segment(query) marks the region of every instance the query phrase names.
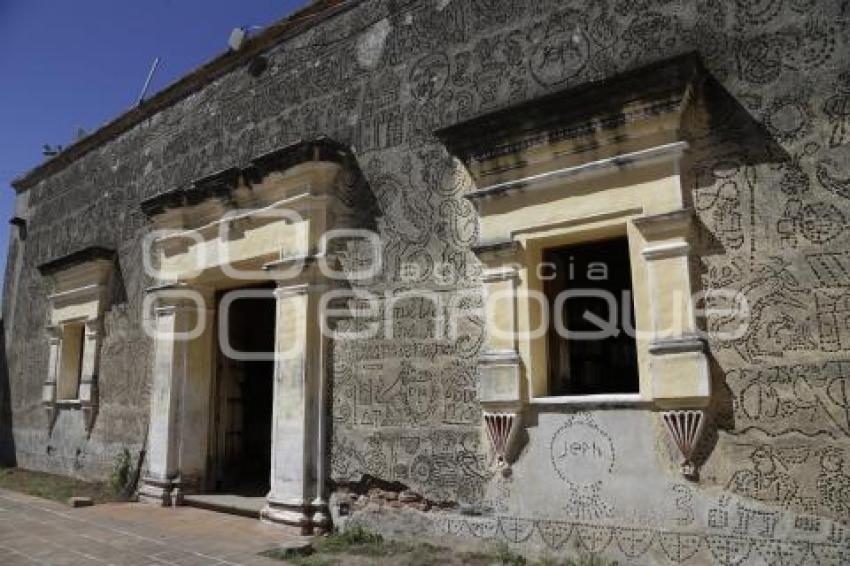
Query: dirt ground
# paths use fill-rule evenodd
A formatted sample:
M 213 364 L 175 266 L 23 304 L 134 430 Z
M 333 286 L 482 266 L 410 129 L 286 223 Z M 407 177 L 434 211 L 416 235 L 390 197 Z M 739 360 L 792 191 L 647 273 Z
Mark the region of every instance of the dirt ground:
M 364 566 L 376 564 L 390 566 L 417 566 L 460 565 L 483 566 L 495 565 L 510 566 L 606 566 L 606 562 L 594 557 L 576 553 L 576 557 L 551 557 L 538 560 L 530 560 L 514 552 L 506 545 L 464 550 L 455 546 L 447 547 L 437 541 L 425 540 L 412 541 L 404 540 L 386 540 L 379 535 L 355 528 L 346 532 L 318 538 L 313 541 L 313 553 L 306 556 L 291 556 L 287 552 L 271 550 L 261 555 L 299 566 Z
M 527 565 L 602 566 L 607 563 L 577 553 L 571 558 L 562 556 L 541 560 L 531 560 L 517 554 L 504 545 L 464 546 L 461 540 L 449 547 L 441 540 L 390 540 L 361 528 L 352 528 L 344 532 L 310 539 L 284 527 L 266 524 L 257 520 L 189 507 L 166 508 L 127 502 L 114 502 L 115 494 L 106 483 L 90 483 L 54 475 L 15 469 L 0 469 L 0 565 L 11 566 L 20 564 L 75 565 L 168 566 L 216 565 L 229 566 L 247 564 L 311 566 L 366 566 L 497 565 L 516 566 Z M 90 496 L 97 504 L 90 507 L 73 509 L 66 504 L 70 496 Z M 308 541 L 311 547 L 309 555 L 283 550 L 287 545 L 302 546 Z
M 110 486 L 105 482 L 87 482 L 64 476 L 15 468 L 0 468 L 0 489 L 6 489 L 65 503 L 72 496 L 89 497 L 96 502 L 106 502 L 118 500 L 117 496 Z

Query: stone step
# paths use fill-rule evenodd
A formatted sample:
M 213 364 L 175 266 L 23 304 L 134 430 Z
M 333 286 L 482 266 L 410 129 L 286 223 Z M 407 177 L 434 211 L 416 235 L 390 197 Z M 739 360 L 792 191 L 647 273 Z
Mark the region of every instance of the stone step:
M 265 497 L 251 497 L 228 494 L 197 494 L 193 495 L 184 495 L 183 500 L 185 505 L 224 513 L 260 519 L 260 512 L 266 503 Z

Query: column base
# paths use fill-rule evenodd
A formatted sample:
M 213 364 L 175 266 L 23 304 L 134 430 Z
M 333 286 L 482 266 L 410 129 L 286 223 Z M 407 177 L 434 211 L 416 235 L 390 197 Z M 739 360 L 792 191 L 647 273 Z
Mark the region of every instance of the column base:
M 298 527 L 303 535 L 323 534 L 329 531 L 331 526 L 330 517 L 326 503 L 315 501 L 311 503 L 302 501 L 287 501 L 268 497 L 266 506 L 261 510 L 260 515 L 261 520 L 272 523 Z
M 332 525 L 332 521 L 327 503 L 323 498 L 317 498 L 312 502 L 311 507 L 313 511 L 312 520 L 314 527 L 314 534 L 321 535 L 330 532 Z
M 141 503 L 163 506 L 177 506 L 183 504 L 182 492 L 178 482 L 171 480 L 161 480 L 154 478 L 147 477 L 142 479 L 142 485 L 138 493 L 138 498 Z

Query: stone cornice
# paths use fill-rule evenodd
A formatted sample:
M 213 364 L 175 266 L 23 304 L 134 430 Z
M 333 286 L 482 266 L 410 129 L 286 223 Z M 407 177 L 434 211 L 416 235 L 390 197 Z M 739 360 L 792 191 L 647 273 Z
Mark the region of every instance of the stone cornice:
M 168 209 L 179 208 L 196 205 L 210 198 L 222 198 L 226 199 L 237 186 L 240 175 L 239 168 L 230 168 L 197 180 L 188 188 L 181 188 L 158 194 L 141 202 L 140 207 L 146 216 L 151 217 L 161 213 Z
M 505 155 L 518 154 L 530 148 L 584 137 L 664 114 L 682 114 L 707 76 L 696 53 L 687 53 L 598 81 L 563 90 L 438 130 L 434 133 L 446 146 L 449 151 L 468 166 L 474 161 L 490 161 Z
M 96 246 L 81 249 L 65 256 L 40 264 L 37 268 L 41 275 L 46 276 L 51 275 L 68 268 L 88 262 L 98 260 L 113 260 L 116 254 L 115 250 Z
M 473 202 L 518 190 L 528 190 L 555 181 L 562 181 L 584 179 L 613 170 L 622 171 L 633 166 L 679 159 L 688 147 L 687 142 L 680 141 L 640 150 L 551 171 L 528 177 L 508 181 L 487 186 L 464 195 L 468 199 Z
M 312 140 L 295 142 L 252 159 L 247 166 L 229 168 L 193 181 L 189 187 L 175 189 L 156 195 L 141 202 L 140 206 L 144 214 L 150 218 L 161 214 L 167 210 L 197 205 L 209 199 L 229 200 L 232 193 L 243 183 L 247 186 L 260 183 L 265 176 L 274 171 L 281 171 L 302 163 L 311 161 L 344 162 L 349 154 L 348 150 L 342 145 L 326 137 L 322 137 Z
M 304 162 L 315 161 L 342 163 L 346 161 L 350 155 L 350 150 L 345 146 L 327 137 L 322 136 L 313 140 L 305 141 L 301 140 L 259 156 L 251 160 L 250 164 L 241 170 L 243 177 L 248 184 L 260 183 L 270 172 L 282 171 Z

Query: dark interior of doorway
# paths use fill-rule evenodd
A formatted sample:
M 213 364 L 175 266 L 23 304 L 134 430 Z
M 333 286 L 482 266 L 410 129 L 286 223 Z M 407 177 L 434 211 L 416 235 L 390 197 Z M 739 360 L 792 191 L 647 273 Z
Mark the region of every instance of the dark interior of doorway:
M 639 391 L 638 366 L 635 335 L 630 329 L 634 327 L 634 310 L 629 245 L 626 236 L 612 239 L 548 249 L 544 251 L 544 261 L 553 266 L 553 277 L 546 281 L 544 287 L 550 303 L 550 312 L 561 317 L 565 328 L 575 335 L 557 332 L 551 327 L 548 336 L 549 382 L 550 394 L 554 396 L 571 395 L 635 393 Z M 580 292 L 562 304 L 562 313 L 555 312 L 556 296 L 567 291 Z M 614 332 L 600 332 L 604 328 L 589 315 L 593 315 L 604 324 L 613 323 Z
M 219 425 L 223 434 L 223 464 L 216 486 L 216 491 L 251 497 L 263 497 L 269 492 L 272 437 L 273 359 L 241 360 L 234 356 L 228 356 L 219 348 L 219 381 L 220 409 Z M 274 287 L 258 287 L 250 291 L 262 291 L 254 296 L 237 298 L 229 305 L 226 328 L 219 328 L 219 332 L 227 332 L 230 346 L 238 352 L 270 354 L 274 352 L 275 320 L 275 302 L 272 292 Z

